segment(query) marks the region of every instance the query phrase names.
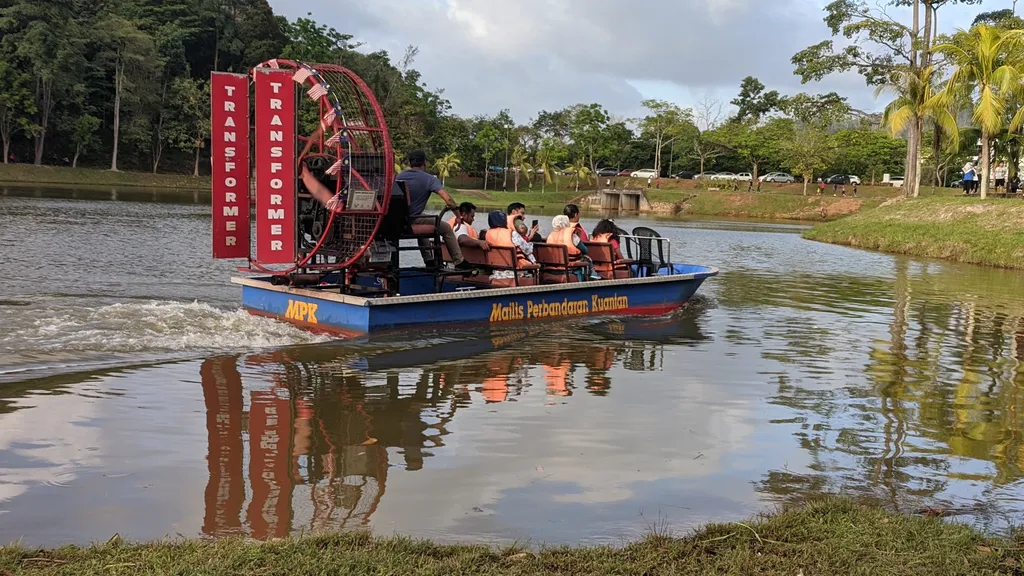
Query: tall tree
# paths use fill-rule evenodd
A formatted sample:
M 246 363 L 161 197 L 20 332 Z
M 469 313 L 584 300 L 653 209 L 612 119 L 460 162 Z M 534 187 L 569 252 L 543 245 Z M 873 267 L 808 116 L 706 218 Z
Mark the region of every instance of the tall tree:
M 739 95 L 730 102 L 739 109 L 732 119 L 737 122 L 743 122 L 750 121 L 756 124 L 760 122 L 764 116 L 777 109 L 782 102 L 780 95 L 776 90 L 765 92 L 765 85 L 755 77 L 749 76 L 742 80 Z
M 946 109 L 955 108 L 957 103 L 966 98 L 972 102 L 972 120 L 981 131 L 981 178 L 980 197 L 986 198 L 990 177 L 990 152 L 992 136 L 1005 127 L 1007 105 L 1013 96 L 1022 93 L 1022 73 L 1024 62 L 1020 55 L 1024 38 L 1024 30 L 1005 30 L 982 23 L 968 31 L 959 30 L 951 41 L 935 46 L 935 51 L 948 57 L 954 69 L 944 89 L 933 99 Z M 1010 121 L 1012 130 L 1019 128 L 1024 119 L 1024 109 L 1020 109 Z
M 834 167 L 838 172 L 869 177 L 872 185 L 876 182 L 877 176 L 887 172 L 902 170 L 906 149 L 906 142 L 884 131 L 872 128 L 858 128 L 841 130 L 829 136 L 837 152 Z
M 26 73 L 18 69 L 11 62 L 4 60 L 0 60 L 0 135 L 3 147 L 3 163 L 8 163 L 12 138 L 19 132 L 31 134 L 35 128 L 31 118 L 36 111 L 31 86 L 31 77 Z
M 495 151 L 498 150 L 502 141 L 502 136 L 495 126 L 491 122 L 487 122 L 475 135 L 474 142 L 480 151 L 481 156 L 484 164 L 484 190 L 487 189 L 488 176 L 490 171 L 490 163 L 493 158 Z
M 655 144 L 654 161 L 654 169 L 661 176 L 661 160 L 664 147 L 684 138 L 691 141 L 696 138 L 698 131 L 694 123 L 692 110 L 682 109 L 674 104 L 662 100 L 648 99 L 641 103 L 650 113 L 637 122 L 642 134 L 651 139 Z
M 513 150 L 511 156 L 511 162 L 515 172 L 514 181 L 514 191 L 518 193 L 518 188 L 521 169 L 524 165 L 528 164 L 528 157 L 526 149 L 521 145 L 517 144 Z
M 209 83 L 186 77 L 175 79 L 171 85 L 171 99 L 175 104 L 174 115 L 167 133 L 166 141 L 174 148 L 184 152 L 190 152 L 193 156 L 193 175 L 198 177 L 200 154 L 209 138 L 211 127 L 208 109 L 210 98 Z
M 122 101 L 126 99 L 137 102 L 144 91 L 152 88 L 152 83 L 157 77 L 157 71 L 162 64 L 158 57 L 152 37 L 139 29 L 135 22 L 128 21 L 116 14 L 107 14 L 96 28 L 103 38 L 104 44 L 98 57 L 111 70 L 113 87 L 113 140 L 111 158 L 111 171 L 117 171 L 118 152 L 121 124 Z
M 826 132 L 828 126 L 847 116 L 850 110 L 844 98 L 833 93 L 822 95 L 799 94 L 786 100 L 785 110 L 791 114 L 796 121 L 793 139 L 784 145 L 784 154 L 787 166 L 795 173 L 803 177 L 803 194 L 806 195 L 808 183 L 813 179 L 814 175 L 827 168 L 834 161 L 835 149 Z
M 499 146 L 504 151 L 503 176 L 502 191 L 507 190 L 507 185 L 509 158 L 510 149 L 512 144 L 512 132 L 515 124 L 511 117 L 509 110 L 503 108 L 494 119 L 496 129 L 501 133 L 501 142 Z
M 72 161 L 72 168 L 76 167 L 81 154 L 87 151 L 94 140 L 96 131 L 101 126 L 101 120 L 98 118 L 89 114 L 84 114 L 76 118 L 73 131 L 71 137 L 71 141 L 75 145 L 75 149 Z
M 450 153 L 443 155 L 434 162 L 434 167 L 442 181 L 442 186 L 444 186 L 447 177 L 458 172 L 461 162 L 458 154 L 454 152 L 450 152 Z
M 34 105 L 36 113 L 33 123 L 37 128 L 33 130 L 35 165 L 42 163 L 46 139 L 55 105 L 87 67 L 85 56 L 86 34 L 93 8 L 90 3 L 78 0 L 49 0 L 45 2 L 18 1 L 0 4 L 0 44 L 5 54 L 13 54 L 28 65 L 26 70 L 34 79 Z
M 596 157 L 603 147 L 606 136 L 605 131 L 610 120 L 608 112 L 599 104 L 577 105 L 573 111 L 570 130 L 571 141 L 578 151 L 587 161 L 592 173 L 596 171 Z
M 794 121 L 787 118 L 775 118 L 760 126 L 754 125 L 749 122 L 744 123 L 732 122 L 722 128 L 722 140 L 724 144 L 734 151 L 749 164 L 752 174 L 752 178 L 756 180 L 759 176 L 761 166 L 766 163 L 781 165 L 786 143 L 792 140 L 794 136 Z
M 564 160 L 567 154 L 565 147 L 560 141 L 553 137 L 547 137 L 542 142 L 536 156 L 537 168 L 542 172 L 542 192 L 546 192 L 546 184 L 551 183 L 557 178 L 558 163 Z
M 909 25 L 892 18 L 883 3 L 873 6 L 862 0 L 834 0 L 825 7 L 826 15 L 824 19 L 834 37 L 841 35 L 846 38 L 845 46 L 838 50 L 832 40 L 825 40 L 794 55 L 792 61 L 803 82 L 822 79 L 830 74 L 855 70 L 861 74 L 869 85 L 877 86 L 891 84 L 901 96 L 909 97 L 921 93 L 910 86 L 900 86 L 899 81 L 911 82 L 921 78 L 922 72 L 930 67 L 930 50 L 937 24 L 939 7 L 957 0 L 890 0 L 889 5 L 912 7 L 912 18 Z M 918 196 L 920 183 L 919 171 L 920 155 L 925 109 L 922 104 L 909 107 L 915 114 L 904 123 L 908 142 L 907 156 L 905 160 L 905 187 L 912 196 Z M 973 4 L 981 0 L 960 0 L 960 3 Z M 921 16 L 924 7 L 924 22 L 922 27 Z

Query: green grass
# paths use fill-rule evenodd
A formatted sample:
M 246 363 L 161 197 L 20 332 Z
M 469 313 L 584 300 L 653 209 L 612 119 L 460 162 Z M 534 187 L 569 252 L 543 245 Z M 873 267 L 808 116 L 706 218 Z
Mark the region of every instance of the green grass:
M 836 219 L 864 209 L 879 206 L 883 198 L 848 198 L 794 194 L 781 192 L 754 194 L 743 192 L 704 191 L 696 189 L 663 189 L 644 190 L 655 214 L 682 216 L 696 215 L 819 221 Z M 505 210 L 509 203 L 523 202 L 531 214 L 557 213 L 569 202 L 578 201 L 583 209 L 588 207 L 578 199 L 590 193 L 582 190 L 578 194 L 574 189 L 542 192 L 538 190 L 502 191 L 463 190 L 448 188 L 456 202 L 471 201 L 482 211 L 497 209 Z M 433 197 L 428 206 L 439 209 L 443 202 Z
M 797 195 L 782 193 L 762 193 L 758 194 L 693 190 L 684 194 L 662 191 L 649 193 L 648 198 L 658 208 L 665 210 L 671 202 L 671 211 L 683 215 L 722 216 L 773 219 L 822 221 L 840 218 L 867 208 L 878 206 L 883 201 L 878 198 L 846 198 L 829 196 Z
M 101 186 L 162 188 L 191 190 L 210 190 L 211 184 L 210 178 L 205 176 L 195 177 L 186 175 L 156 174 L 137 172 L 112 172 L 108 170 L 89 168 L 79 168 L 44 166 L 36 166 L 29 164 L 0 164 L 0 184 L 13 184 L 26 185 L 43 184 L 59 186 Z
M 532 574 L 666 574 L 697 575 L 712 574 L 808 576 L 840 574 L 882 576 L 1021 574 L 1021 539 L 991 539 L 968 527 L 919 516 L 902 516 L 840 500 L 827 500 L 746 522 L 711 525 L 679 539 L 661 531 L 635 543 L 620 547 L 494 548 L 485 546 L 441 545 L 401 538 L 378 538 L 363 534 L 341 534 L 313 536 L 262 543 L 240 540 L 181 540 L 131 545 L 117 541 L 92 547 L 43 550 L 11 546 L 0 549 L 0 574 L 30 574 L 91 576 L 179 574 L 232 575 L 255 574 L 263 576 L 286 575 L 371 574 L 382 575 L 437 574 L 527 575 Z
M 1017 199 L 990 199 L 982 201 L 976 198 L 938 197 L 930 198 L 894 200 L 873 210 L 866 211 L 839 221 L 818 226 L 803 235 L 808 239 L 901 254 L 948 259 L 960 262 L 1008 268 L 1024 269 L 1024 203 Z

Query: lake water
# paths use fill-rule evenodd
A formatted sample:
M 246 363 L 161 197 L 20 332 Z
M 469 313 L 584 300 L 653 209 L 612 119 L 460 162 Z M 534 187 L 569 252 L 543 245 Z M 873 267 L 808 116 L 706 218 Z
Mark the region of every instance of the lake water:
M 848 494 L 910 513 L 931 507 L 994 532 L 1021 521 L 1024 508 L 1021 352 L 1024 341 L 1022 274 L 879 254 L 803 241 L 798 225 L 659 221 L 653 224 L 673 241 L 675 259 L 721 268 L 686 311 L 671 318 L 574 321 L 517 328 L 412 332 L 387 338 L 329 339 L 238 311 L 239 289 L 227 282 L 238 262 L 211 261 L 207 199 L 190 193 L 168 198 L 151 192 L 0 189 L 0 541 L 42 545 L 104 541 L 116 532 L 129 539 L 244 534 L 263 539 L 310 531 L 366 528 L 446 541 L 621 544 L 659 526 L 681 531 L 709 521 L 732 520 L 820 494 Z

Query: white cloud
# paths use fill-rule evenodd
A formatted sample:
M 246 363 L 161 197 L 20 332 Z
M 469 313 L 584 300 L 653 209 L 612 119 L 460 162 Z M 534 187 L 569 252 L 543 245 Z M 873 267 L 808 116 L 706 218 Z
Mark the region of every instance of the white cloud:
M 310 11 L 315 19 L 365 41 L 370 50 L 382 49 L 399 56 L 410 43 L 421 48 L 415 65 L 429 86 L 443 89 L 458 114 L 491 114 L 508 107 L 518 120 L 525 120 L 541 109 L 556 109 L 580 102 L 601 102 L 615 115 L 632 116 L 639 112 L 639 102 L 646 97 L 666 98 L 686 107 L 707 94 L 727 102 L 734 96 L 743 77 L 751 75 L 783 93 L 834 90 L 848 96 L 856 108 L 879 109 L 872 92 L 856 74 L 837 75 L 817 85 L 801 86 L 790 61 L 792 54 L 828 36 L 820 0 L 520 0 L 514 3 L 497 0 L 304 0 L 270 0 L 275 10 L 293 19 Z M 953 8 L 949 19 L 968 9 Z

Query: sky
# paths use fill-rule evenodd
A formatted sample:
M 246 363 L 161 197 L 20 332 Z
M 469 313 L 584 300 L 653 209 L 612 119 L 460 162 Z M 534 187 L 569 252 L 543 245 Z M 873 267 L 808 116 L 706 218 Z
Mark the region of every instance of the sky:
M 442 87 L 456 114 L 467 116 L 479 114 L 492 115 L 507 107 L 517 121 L 525 122 L 540 110 L 556 110 L 578 103 L 599 102 L 615 117 L 628 118 L 643 116 L 640 102 L 646 98 L 664 99 L 686 108 L 709 97 L 727 104 L 736 95 L 741 80 L 750 74 L 783 94 L 836 91 L 848 97 L 855 109 L 880 111 L 886 103 L 854 73 L 835 75 L 820 83 L 801 85 L 790 60 L 794 53 L 831 36 L 823 21 L 824 0 L 269 0 L 275 12 L 293 19 L 311 14 L 313 19 L 365 42 L 363 50 L 386 50 L 398 61 L 409 44 L 420 48 L 413 65 L 431 90 Z M 977 12 L 1009 8 L 1012 0 L 986 0 L 982 6 L 945 6 L 939 13 L 940 32 L 968 26 Z

